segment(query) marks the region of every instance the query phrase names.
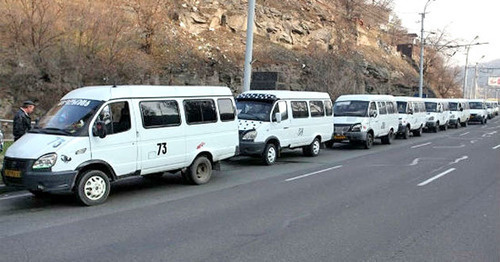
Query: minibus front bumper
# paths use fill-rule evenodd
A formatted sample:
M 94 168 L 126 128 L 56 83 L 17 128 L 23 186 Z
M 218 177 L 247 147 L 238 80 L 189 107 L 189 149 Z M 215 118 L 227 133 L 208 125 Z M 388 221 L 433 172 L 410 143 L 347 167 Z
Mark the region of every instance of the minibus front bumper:
M 266 143 L 262 142 L 240 141 L 239 143 L 240 145 L 239 150 L 241 155 L 253 156 L 262 155 L 266 145 Z
M 31 168 L 31 167 L 35 160 L 18 159 L 6 158 L 3 165 L 1 172 L 2 179 L 6 186 L 36 191 L 53 192 L 71 192 L 77 173 L 77 171 L 68 171 L 54 172 L 50 170 L 36 171 Z
M 437 127 L 437 121 L 427 121 L 426 123 L 426 127 L 429 128 L 433 128 Z
M 358 132 L 352 132 L 338 133 L 334 133 L 333 138 L 334 141 L 337 142 L 341 142 L 346 140 L 353 141 L 362 141 L 366 140 L 367 131 L 360 131 Z
M 471 114 L 469 121 L 472 122 L 479 122 L 483 121 L 485 117 L 483 115 L 479 114 Z

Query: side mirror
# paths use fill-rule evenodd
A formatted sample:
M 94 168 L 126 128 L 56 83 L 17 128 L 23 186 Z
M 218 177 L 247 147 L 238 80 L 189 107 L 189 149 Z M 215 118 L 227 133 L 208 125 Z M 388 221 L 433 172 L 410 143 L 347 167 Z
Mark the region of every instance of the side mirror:
M 375 118 L 377 117 L 377 112 L 375 111 L 371 111 L 369 115 L 370 117 Z
M 411 109 L 409 109 L 408 112 L 408 114 L 412 115 L 413 114 L 413 110 Z
M 281 113 L 277 113 L 276 112 L 275 117 L 277 123 L 281 123 L 282 119 L 282 117 Z
M 98 121 L 100 122 L 96 122 L 93 132 L 93 135 L 96 136 L 97 136 L 102 139 L 106 137 L 106 135 L 107 135 L 105 126 L 104 122 Z
M 460 111 L 463 111 L 465 109 L 461 108 L 460 107 Z

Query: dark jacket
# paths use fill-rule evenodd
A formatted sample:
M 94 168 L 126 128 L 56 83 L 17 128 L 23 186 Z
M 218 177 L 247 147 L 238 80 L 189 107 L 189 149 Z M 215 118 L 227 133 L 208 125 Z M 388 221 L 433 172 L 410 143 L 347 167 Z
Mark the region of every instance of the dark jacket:
M 13 130 L 14 140 L 17 140 L 22 136 L 29 130 L 31 129 L 31 119 L 22 109 L 18 109 L 20 110 L 15 114 L 13 122 L 14 124 Z

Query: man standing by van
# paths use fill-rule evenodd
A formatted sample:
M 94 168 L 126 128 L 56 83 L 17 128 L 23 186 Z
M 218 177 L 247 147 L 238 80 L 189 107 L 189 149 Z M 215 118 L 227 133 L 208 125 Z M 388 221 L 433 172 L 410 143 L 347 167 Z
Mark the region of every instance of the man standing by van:
M 13 122 L 14 126 L 13 129 L 14 141 L 18 140 L 21 137 L 29 130 L 31 129 L 31 119 L 29 115 L 30 114 L 34 111 L 35 106 L 34 102 L 28 100 L 24 102 L 22 106 L 16 114 L 15 114 Z

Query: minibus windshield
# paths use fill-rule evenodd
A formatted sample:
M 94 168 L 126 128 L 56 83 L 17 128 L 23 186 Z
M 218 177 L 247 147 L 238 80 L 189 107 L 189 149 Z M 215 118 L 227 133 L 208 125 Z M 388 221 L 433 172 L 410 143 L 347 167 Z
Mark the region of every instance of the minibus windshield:
M 483 109 L 483 106 L 481 102 L 471 102 L 469 103 L 470 109 Z
M 36 133 L 43 133 L 63 135 L 74 136 L 78 136 L 87 135 L 88 123 L 97 110 L 103 102 L 101 101 L 82 99 L 66 99 L 61 101 L 49 110 L 45 116 L 41 119 L 39 123 L 31 132 Z
M 272 109 L 274 102 L 257 101 L 245 100 L 240 100 L 236 102 L 238 113 L 238 119 L 248 120 L 265 121 L 270 122 L 270 113 Z
M 449 107 L 450 111 L 456 111 L 460 110 L 458 108 L 458 103 L 454 102 L 449 102 Z
M 493 104 L 489 103 L 486 103 L 487 108 L 493 109 L 491 108 L 493 108 Z
M 426 111 L 429 112 L 437 112 L 437 103 L 431 102 L 425 102 Z
M 368 108 L 369 102 L 367 101 L 339 101 L 335 103 L 334 108 L 334 116 L 338 117 L 341 116 L 346 116 L 367 117 L 368 115 Z

